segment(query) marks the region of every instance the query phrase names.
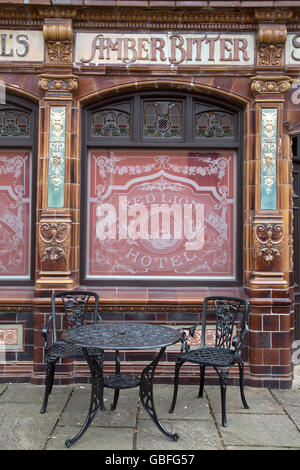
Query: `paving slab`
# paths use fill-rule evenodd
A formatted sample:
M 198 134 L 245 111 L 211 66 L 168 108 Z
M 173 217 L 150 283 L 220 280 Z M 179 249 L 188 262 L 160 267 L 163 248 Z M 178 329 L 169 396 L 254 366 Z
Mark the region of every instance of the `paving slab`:
M 43 402 L 44 396 L 45 387 L 37 385 L 33 386 L 29 384 L 8 384 L 5 391 L 0 395 L 0 403 L 31 403 L 41 408 Z M 66 403 L 73 388 L 72 386 L 54 386 L 51 393 L 49 397 L 47 411 L 54 405 L 62 406 Z
M 160 419 L 175 420 L 183 419 L 186 420 L 192 420 L 197 419 L 204 420 L 211 419 L 209 404 L 205 395 L 202 399 L 197 399 L 198 391 L 198 387 L 187 385 L 179 385 L 176 406 L 173 413 L 171 415 L 169 412 L 172 400 L 173 392 L 173 386 L 168 385 L 154 384 L 154 401 L 157 414 Z M 141 405 L 140 419 L 151 419 Z
M 138 450 L 172 450 L 176 451 L 183 450 L 222 450 L 223 446 L 218 434 L 216 427 L 212 421 L 192 420 L 185 421 L 179 420 L 178 421 L 172 420 L 161 420 L 162 425 L 169 431 L 173 433 L 177 433 L 179 437 L 178 441 L 173 441 L 159 431 L 153 423 L 145 420 L 138 421 L 136 446 Z
M 122 428 L 115 428 L 92 426 L 86 432 L 72 447 L 68 448 L 65 445 L 65 440 L 72 438 L 76 435 L 80 428 L 75 426 L 57 426 L 54 432 L 47 441 L 45 448 L 48 450 L 105 450 L 133 450 L 134 434 L 134 430 L 129 428 L 124 429 Z
M 43 447 L 51 431 L 55 426 L 59 416 L 59 410 L 46 412 L 43 416 L 40 413 L 40 406 L 27 403 L 0 403 L 0 450 L 41 450 Z
M 294 389 L 292 390 L 271 390 L 271 393 L 278 402 L 283 406 L 289 406 L 300 407 L 300 390 Z
M 274 415 L 266 414 L 247 414 L 227 413 L 228 427 L 225 428 L 221 426 L 221 414 L 216 414 L 216 421 L 223 439 L 225 447 L 234 446 L 262 447 L 267 448 L 275 447 L 280 448 L 296 448 L 300 449 L 300 434 L 296 427 L 288 416 L 278 414 Z
M 237 386 L 228 386 L 226 393 L 226 409 L 228 413 L 236 413 L 255 414 L 259 413 L 268 414 L 284 414 L 284 411 L 282 407 L 272 395 L 268 389 L 245 387 L 245 396 L 250 409 L 245 409 L 243 406 L 240 395 L 240 388 Z M 204 389 L 214 413 L 219 413 L 221 409 L 221 401 L 220 386 L 208 386 Z
M 109 389 L 104 389 L 104 402 L 106 411 L 99 410 L 91 425 L 101 426 L 118 427 L 135 427 L 138 402 L 138 389 L 131 389 L 121 390 L 120 393 L 117 408 L 112 413 L 110 410 L 110 406 L 113 401 L 113 390 Z M 84 386 L 75 388 L 62 414 L 59 424 L 63 426 L 81 426 L 84 422 L 89 409 L 91 388 L 90 386 Z

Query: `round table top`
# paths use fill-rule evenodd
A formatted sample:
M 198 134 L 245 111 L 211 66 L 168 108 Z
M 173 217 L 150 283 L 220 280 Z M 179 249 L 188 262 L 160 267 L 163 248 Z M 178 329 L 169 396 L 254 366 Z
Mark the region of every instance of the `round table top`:
M 106 350 L 127 350 L 132 349 L 139 350 L 161 348 L 179 342 L 182 336 L 181 330 L 176 329 L 166 326 L 154 324 L 139 323 L 131 322 L 122 322 L 118 323 L 111 323 L 91 324 L 72 328 L 65 331 L 62 335 L 62 339 L 67 342 L 83 347 L 90 348 L 96 348 Z

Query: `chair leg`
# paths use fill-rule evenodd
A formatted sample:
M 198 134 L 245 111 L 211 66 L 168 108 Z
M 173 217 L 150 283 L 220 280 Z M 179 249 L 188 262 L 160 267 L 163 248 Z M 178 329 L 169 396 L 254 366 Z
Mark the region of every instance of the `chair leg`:
M 176 404 L 178 388 L 179 377 L 179 373 L 180 369 L 183 364 L 183 362 L 179 360 L 178 359 L 175 365 L 175 372 L 174 385 L 174 389 L 172 403 L 170 408 L 169 413 L 173 413 Z
M 199 389 L 198 398 L 202 398 L 203 396 L 204 383 L 205 373 L 205 365 L 200 365 L 200 384 Z
M 46 378 L 45 391 L 43 403 L 40 413 L 43 414 L 46 412 L 48 401 L 49 396 L 51 393 L 53 385 L 55 370 L 56 360 L 52 362 L 47 362 L 46 373 Z
M 239 367 L 239 376 L 240 390 L 241 398 L 243 405 L 245 409 L 249 409 L 249 407 L 245 397 L 244 390 L 244 363 L 245 362 L 241 361 L 238 363 Z
M 226 396 L 227 380 L 229 372 L 229 368 L 223 369 L 225 368 L 221 368 L 219 369 L 215 368 L 219 376 L 220 381 L 221 397 L 222 420 L 222 425 L 223 427 L 227 427 L 226 405 Z

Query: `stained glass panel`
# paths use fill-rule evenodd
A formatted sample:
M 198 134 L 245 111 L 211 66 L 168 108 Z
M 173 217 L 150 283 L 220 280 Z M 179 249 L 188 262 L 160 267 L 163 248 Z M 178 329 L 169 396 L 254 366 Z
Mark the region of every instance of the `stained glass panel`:
M 12 109 L 8 110 L 0 110 L 0 137 L 25 137 L 30 136 L 30 114 L 22 111 Z
M 105 110 L 98 112 L 92 114 L 92 118 L 91 135 L 101 137 L 130 137 L 130 115 L 124 112 L 116 110 Z
M 182 104 L 178 102 L 161 101 L 144 102 L 144 126 L 143 133 L 144 137 L 161 138 L 175 138 L 182 137 Z
M 225 112 L 217 111 L 207 111 L 196 114 L 195 118 L 196 134 L 197 137 L 212 138 L 226 138 L 234 136 L 234 119 L 233 115 Z

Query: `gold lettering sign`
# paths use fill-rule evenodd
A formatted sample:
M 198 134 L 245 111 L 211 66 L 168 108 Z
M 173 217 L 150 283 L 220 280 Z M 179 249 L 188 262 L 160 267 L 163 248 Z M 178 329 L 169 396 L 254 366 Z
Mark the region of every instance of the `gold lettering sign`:
M 229 34 L 207 33 L 179 34 L 180 33 L 161 33 L 153 34 L 141 33 L 135 34 L 125 33 L 121 34 L 113 33 L 76 33 L 75 63 L 94 66 L 105 64 L 124 64 L 129 66 L 134 64 L 183 65 L 254 65 L 254 35 L 248 34 Z

